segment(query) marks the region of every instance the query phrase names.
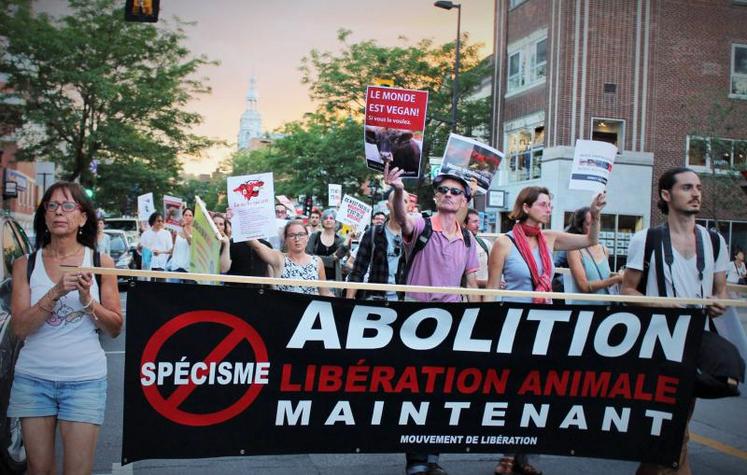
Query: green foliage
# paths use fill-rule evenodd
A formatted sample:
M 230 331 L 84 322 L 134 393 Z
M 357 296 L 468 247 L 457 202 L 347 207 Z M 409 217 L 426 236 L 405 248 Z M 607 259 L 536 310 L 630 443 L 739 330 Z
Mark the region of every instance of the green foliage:
M 86 186 L 96 182 L 98 199 L 118 208 L 132 196 L 120 193 L 135 182 L 144 190 L 161 192 L 180 172 L 178 154 L 193 154 L 211 143 L 209 139 L 189 133 L 189 129 L 201 122 L 201 115 L 182 110 L 194 94 L 209 93 L 209 88 L 193 77 L 200 67 L 211 63 L 204 57 L 193 57 L 183 44 L 185 35 L 180 22 L 173 26 L 123 22 L 122 2 L 115 0 L 69 0 L 70 14 L 59 19 L 32 13 L 28 2 L 18 1 L 14 7 L 0 10 L 0 29 L 5 37 L 6 54 L 0 59 L 0 70 L 9 74 L 9 86 L 24 98 L 23 115 L 25 124 L 39 124 L 45 132 L 36 137 L 21 137 L 22 148 L 17 158 L 51 160 L 61 165 L 68 180 L 80 179 Z M 93 159 L 99 162 L 99 180 L 90 173 L 89 167 Z M 159 182 L 156 186 L 146 187 L 149 182 Z

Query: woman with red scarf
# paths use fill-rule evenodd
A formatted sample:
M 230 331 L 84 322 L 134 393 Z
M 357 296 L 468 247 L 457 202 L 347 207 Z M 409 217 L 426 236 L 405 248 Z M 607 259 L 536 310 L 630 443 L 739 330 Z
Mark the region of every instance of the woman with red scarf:
M 550 222 L 552 206 L 549 190 L 545 187 L 531 186 L 523 189 L 518 195 L 509 218 L 516 222 L 511 231 L 499 237 L 490 251 L 488 288 L 502 288 L 506 290 L 519 290 L 543 292 L 552 292 L 552 279 L 554 272 L 552 253 L 556 250 L 572 250 L 585 248 L 597 244 L 600 225 L 600 213 L 606 203 L 606 197 L 604 193 L 596 195 L 590 206 L 591 224 L 588 234 L 581 235 L 546 229 L 541 229 Z M 502 457 L 495 469 L 495 474 L 520 473 L 528 475 L 542 474 L 539 470 L 530 464 L 526 453 Z M 504 301 L 542 303 L 552 303 L 551 299 L 539 297 L 529 298 L 504 298 Z M 503 280 L 505 286 L 500 285 Z

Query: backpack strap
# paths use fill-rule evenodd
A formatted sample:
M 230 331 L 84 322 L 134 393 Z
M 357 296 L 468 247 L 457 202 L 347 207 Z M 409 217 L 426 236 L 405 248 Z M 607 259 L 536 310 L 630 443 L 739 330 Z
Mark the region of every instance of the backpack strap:
M 432 225 L 430 217 L 424 217 L 424 228 L 418 237 L 410 254 L 408 255 L 403 254 L 403 258 L 406 259 L 402 273 L 400 283 L 406 283 L 413 262 L 416 255 L 425 248 L 433 232 Z
M 719 234 L 712 229 L 708 229 L 708 233 L 711 240 L 712 248 L 714 259 L 714 264 L 718 260 L 720 253 L 720 238 Z
M 31 285 L 30 284 L 31 275 L 32 275 L 35 265 L 37 251 L 35 250 L 27 256 L 27 284 Z
M 490 251 L 486 243 L 481 239 L 480 239 L 476 236 L 475 235 L 475 240 L 478 244 L 485 252 L 485 253 L 489 255 L 490 253 Z M 467 244 L 467 247 L 469 247 L 469 244 Z M 468 243 L 470 242 L 468 241 L 467 241 Z
M 644 251 L 643 268 L 641 278 L 637 287 L 637 291 L 644 295 L 645 295 L 650 267 L 650 261 L 655 247 L 659 247 L 661 243 L 661 237 L 657 227 L 652 227 L 647 229 Z

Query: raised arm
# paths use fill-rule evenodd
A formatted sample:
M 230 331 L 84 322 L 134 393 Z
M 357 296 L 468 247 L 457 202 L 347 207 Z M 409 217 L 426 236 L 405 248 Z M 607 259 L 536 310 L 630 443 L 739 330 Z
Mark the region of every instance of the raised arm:
M 401 226 L 403 237 L 407 240 L 411 239 L 414 229 L 414 219 L 407 214 L 403 199 L 405 190 L 401 177 L 404 171 L 396 167 L 389 171 L 389 163 L 387 160 L 384 170 L 384 177 L 385 183 L 391 186 L 394 190 L 393 210 L 392 211 L 393 219 Z
M 272 249 L 264 245 L 254 238 L 253 240 L 246 241 L 250 247 L 255 251 L 260 259 L 271 267 L 273 271 L 273 275 L 279 275 L 283 266 L 283 253 L 277 250 Z
M 542 231 L 552 246 L 553 250 L 566 250 L 566 251 L 586 248 L 597 244 L 600 227 L 600 218 L 602 210 L 606 204 L 606 192 L 596 194 L 591 204 L 589 212 L 592 220 L 588 235 L 582 235 L 550 230 Z

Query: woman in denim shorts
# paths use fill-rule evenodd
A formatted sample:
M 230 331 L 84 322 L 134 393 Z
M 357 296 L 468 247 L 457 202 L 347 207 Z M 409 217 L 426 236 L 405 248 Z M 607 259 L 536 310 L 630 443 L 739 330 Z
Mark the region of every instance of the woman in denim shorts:
M 93 206 L 79 184 L 58 181 L 47 190 L 35 214 L 36 252 L 29 256 L 19 258 L 13 265 L 12 324 L 14 332 L 25 341 L 17 360 L 8 411 L 8 416 L 20 418 L 28 462 L 28 473 L 52 473 L 55 468 L 55 432 L 59 421 L 64 457 L 64 473 L 91 473 L 96 443 L 106 404 L 106 358 L 96 330 L 102 330 L 114 337 L 120 332 L 123 320 L 115 275 L 101 277 L 101 289 L 93 274 L 80 272 L 70 267 L 93 267 L 96 244 L 96 218 Z M 109 255 L 101 254 L 99 266 L 114 268 L 114 263 Z

